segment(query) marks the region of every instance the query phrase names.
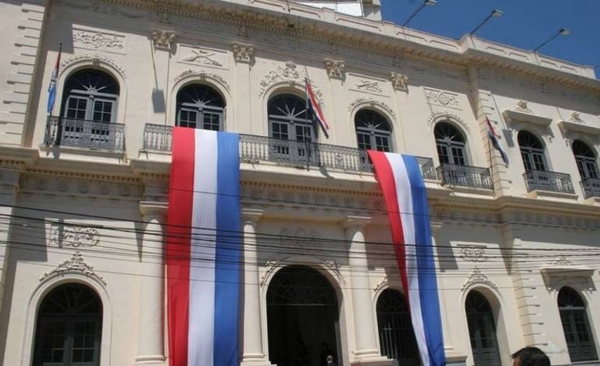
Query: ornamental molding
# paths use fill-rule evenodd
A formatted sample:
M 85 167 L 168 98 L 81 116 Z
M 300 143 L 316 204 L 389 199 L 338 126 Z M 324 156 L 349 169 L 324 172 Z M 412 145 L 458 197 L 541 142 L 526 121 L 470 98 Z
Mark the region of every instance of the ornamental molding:
M 223 67 L 223 63 L 220 58 L 224 57 L 224 53 L 217 50 L 208 49 L 202 48 L 196 48 L 180 47 L 181 53 L 182 55 L 180 59 L 180 62 L 212 67 Z
M 232 43 L 232 50 L 235 62 L 253 64 L 254 62 L 254 51 L 255 49 L 253 45 L 248 44 L 236 43 Z
M 465 282 L 462 287 L 461 291 L 465 292 L 465 290 L 474 286 L 482 285 L 493 288 L 493 289 L 498 290 L 497 285 L 492 281 L 484 274 L 481 271 L 478 266 L 475 266 L 473 271 L 469 278 Z
M 478 245 L 458 244 L 457 247 L 459 248 L 460 256 L 463 261 L 472 262 L 485 262 L 488 258 L 485 252 L 486 246 L 482 245 Z
M 450 92 L 433 89 L 425 88 L 425 94 L 428 101 L 431 104 L 459 109 L 461 109 L 458 97 L 458 94 Z
M 124 36 L 81 30 L 74 29 L 72 35 L 73 45 L 76 47 L 98 49 L 117 50 L 121 50 L 124 48 L 125 38 Z
M 95 273 L 93 266 L 87 263 L 79 251 L 75 251 L 72 257 L 59 263 L 56 268 L 49 272 L 44 273 L 40 278 L 40 282 L 46 281 L 56 277 L 61 277 L 68 274 L 84 275 L 85 276 L 96 280 L 106 285 L 105 279 L 101 276 Z
M 128 78 L 125 71 L 118 63 L 111 59 L 103 55 L 97 54 L 85 54 L 69 58 L 62 62 L 60 68 L 61 69 L 60 74 L 63 75 L 70 68 L 86 65 L 91 66 L 96 68 L 105 67 L 111 69 L 120 75 L 124 79 Z
M 51 226 L 51 236 L 50 241 L 60 247 L 69 247 L 73 248 L 86 247 L 93 247 L 99 243 L 99 231 L 95 228 L 76 225 L 57 224 L 53 223 Z
M 432 129 L 434 125 L 438 122 L 447 121 L 453 122 L 458 124 L 469 134 L 470 132 L 470 128 L 466 122 L 462 118 L 457 115 L 447 111 L 437 112 L 433 113 L 428 117 L 427 124 L 430 129 Z
M 528 108 L 528 102 L 524 100 L 519 100 L 521 101 L 517 102 L 517 106 L 515 109 L 515 110 L 526 113 L 533 114 L 534 114 L 532 110 Z
M 156 30 L 152 30 L 151 36 L 155 48 L 158 49 L 170 50 L 175 43 L 176 33 L 172 31 Z
M 225 79 L 218 75 L 201 70 L 195 70 L 189 69 L 182 72 L 174 78 L 175 85 L 185 79 L 189 79 L 206 80 L 211 81 L 220 85 L 224 87 L 228 91 L 232 90 L 229 85 Z
M 570 260 L 569 261 L 565 255 L 560 255 L 562 256 L 558 256 L 558 257 L 553 263 L 552 261 L 552 265 L 563 266 L 572 266 L 573 264 Z
M 284 84 L 286 83 L 290 86 L 296 86 L 304 88 L 304 77 L 298 70 L 297 64 L 292 61 L 288 61 L 283 65 L 277 65 L 276 69 L 268 72 L 259 83 L 260 87 L 258 94 L 259 98 L 265 95 L 268 89 L 277 84 Z M 311 79 L 311 84 L 313 91 L 321 106 L 325 106 L 322 93 Z
M 384 93 L 383 89 L 379 86 L 379 81 L 373 80 L 368 80 L 362 79 L 357 82 L 355 87 L 358 91 L 375 94 L 380 95 Z
M 275 271 L 286 266 L 291 264 L 286 263 L 286 259 L 290 256 L 282 259 L 274 260 L 267 260 L 264 265 L 264 272 L 259 281 L 259 286 L 264 287 L 268 278 L 272 277 Z M 322 265 L 336 276 L 342 285 L 345 285 L 346 283 L 345 279 L 340 270 L 339 264 L 334 260 L 325 259 L 320 262 L 315 262 Z
M 325 68 L 329 77 L 333 79 L 336 79 L 345 80 L 345 62 L 341 60 L 326 59 L 325 62 Z
M 570 114 L 570 118 L 569 121 L 572 122 L 581 123 L 585 123 L 585 121 L 581 119 L 580 113 L 578 112 L 573 112 Z
M 376 293 L 383 289 L 388 287 L 389 282 L 388 277 L 384 275 L 375 285 L 373 289 L 375 293 Z
M 388 113 L 395 121 L 396 115 L 392 108 L 387 104 L 385 102 L 379 101 L 373 98 L 369 97 L 360 97 L 356 99 L 349 105 L 348 110 L 350 112 L 363 106 L 378 107 L 382 110 Z
M 395 72 L 391 72 L 390 78 L 392 83 L 392 85 L 394 90 L 404 91 L 408 91 L 408 80 L 409 80 L 407 75 Z

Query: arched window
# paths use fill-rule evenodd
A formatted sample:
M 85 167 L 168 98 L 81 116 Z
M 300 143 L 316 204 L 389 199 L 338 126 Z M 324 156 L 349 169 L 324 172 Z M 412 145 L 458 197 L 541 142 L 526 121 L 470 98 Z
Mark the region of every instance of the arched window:
M 99 365 L 102 317 L 102 303 L 96 293 L 88 287 L 80 284 L 68 284 L 57 287 L 44 298 L 38 311 L 33 366 L 94 366 Z
M 384 116 L 372 110 L 364 109 L 357 112 L 355 118 L 355 126 L 358 144 L 358 148 L 362 150 L 375 150 L 389 152 L 392 150 L 391 139 L 391 130 L 390 125 Z
M 407 302 L 403 294 L 398 291 L 390 289 L 386 289 L 381 294 L 378 299 L 376 308 L 381 354 L 389 358 L 398 360 L 400 365 L 415 366 L 420 365 L 420 358 L 417 344 L 413 328 Z
M 593 150 L 586 144 L 578 140 L 575 140 L 572 145 L 572 149 L 581 178 L 584 179 L 589 178 L 596 179 L 600 178 L 596 161 L 596 156 Z
M 217 131 L 223 131 L 223 126 L 225 102 L 219 93 L 209 86 L 197 84 L 193 84 L 180 89 L 177 95 L 177 106 L 176 125 L 182 127 L 196 128 L 201 129 Z
M 547 170 L 544 152 L 544 147 L 540 140 L 533 134 L 527 131 L 520 131 L 518 134 L 518 141 L 523 162 L 526 171 L 545 171 Z
M 434 132 L 439 160 L 441 164 L 466 165 L 466 153 L 465 151 L 466 141 L 463 135 L 458 128 L 447 122 L 441 122 L 436 124 Z
M 563 287 L 560 291 L 558 297 L 558 305 L 563 329 L 566 340 L 571 362 L 596 360 L 597 358 L 594 342 L 590 328 L 584 301 L 576 291 L 568 287 Z
M 490 304 L 482 294 L 476 291 L 471 291 L 466 298 L 465 309 L 466 313 L 474 364 L 476 366 L 501 366 L 501 362 L 498 345 L 494 316 Z
M 116 80 L 111 76 L 101 71 L 95 70 L 82 70 L 70 76 L 66 81 L 63 94 L 62 115 L 65 119 L 70 120 L 102 122 L 107 123 L 115 123 L 117 108 L 119 92 L 119 86 Z
M 268 107 L 268 113 L 270 132 L 270 136 L 276 139 L 303 142 L 307 139 L 311 138 L 313 132 L 312 127 L 306 108 L 306 102 L 303 98 L 290 94 L 280 94 L 269 100 Z

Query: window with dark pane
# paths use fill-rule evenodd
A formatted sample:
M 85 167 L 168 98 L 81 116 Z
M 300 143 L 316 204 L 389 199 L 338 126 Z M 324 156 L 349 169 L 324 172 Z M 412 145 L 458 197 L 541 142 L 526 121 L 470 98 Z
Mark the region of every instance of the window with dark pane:
M 520 131 L 518 134 L 518 141 L 523 162 L 526 171 L 547 171 L 544 151 L 544 147 L 540 140 L 533 134 L 527 131 Z
M 58 287 L 52 291 L 44 298 L 38 311 L 34 353 L 34 366 L 95 366 L 99 364 L 101 335 L 102 313 L 102 304 L 96 293 L 88 287 L 80 284 L 69 284 Z
M 574 290 L 568 287 L 563 287 L 560 291 L 558 297 L 558 305 L 563 329 L 571 361 L 573 362 L 597 360 L 597 355 L 594 342 L 589 323 L 585 303 L 581 296 Z
M 468 294 L 465 305 L 471 346 L 473 357 L 474 366 L 501 366 L 500 354 L 498 346 L 495 321 L 491 306 L 487 299 L 480 292 L 472 291 Z
M 359 149 L 368 150 L 368 149 L 380 151 L 390 152 L 392 148 L 391 139 L 391 129 L 390 125 L 385 117 L 379 113 L 375 111 L 367 109 L 357 111 L 355 118 L 355 126 L 357 137 L 358 147 Z
M 597 159 L 596 155 L 590 146 L 583 142 L 578 140 L 574 140 L 572 145 L 572 149 L 580 176 L 583 179 L 589 178 L 596 179 L 600 178 L 599 171 L 598 173 Z
M 224 100 L 216 90 L 208 86 L 200 84 L 192 84 L 180 89 L 177 95 L 177 104 L 176 125 L 182 127 L 195 128 L 216 131 L 222 131 L 223 129 L 225 104 Z
M 64 89 L 62 107 L 62 117 L 68 120 L 73 120 L 114 123 L 116 118 L 118 95 L 119 97 L 119 86 L 116 80 L 108 74 L 98 70 L 82 70 L 73 74 L 66 80 Z
M 270 99 L 268 105 L 268 114 L 270 133 L 272 138 L 295 141 L 304 141 L 312 136 L 312 123 L 308 118 L 310 117 L 307 112 L 305 99 L 289 94 L 280 94 Z
M 407 302 L 403 294 L 398 291 L 390 289 L 386 289 L 381 294 L 378 299 L 376 308 L 381 354 L 389 358 L 398 360 L 400 365 L 415 366 L 420 365 L 420 360 L 418 348 L 412 324 Z
M 466 165 L 466 152 L 465 154 L 466 141 L 462 133 L 453 124 L 446 122 L 440 122 L 435 125 L 434 133 L 439 160 L 441 164 Z

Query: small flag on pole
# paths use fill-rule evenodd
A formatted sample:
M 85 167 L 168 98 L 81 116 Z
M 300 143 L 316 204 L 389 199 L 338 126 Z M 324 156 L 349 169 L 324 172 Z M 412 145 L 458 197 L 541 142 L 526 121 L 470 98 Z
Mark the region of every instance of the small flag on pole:
M 312 111 L 313 117 L 313 122 L 318 122 L 318 123 L 326 138 L 329 138 L 328 132 L 329 126 L 325 120 L 324 116 L 318 101 L 316 97 L 313 92 L 312 87 L 307 77 L 305 80 L 305 86 L 308 110 L 306 111 Z
M 508 156 L 507 156 L 506 152 L 498 140 L 497 135 L 494 130 L 492 125 L 488 118 L 486 116 L 486 120 L 488 131 L 488 136 L 494 148 L 498 150 L 500 153 L 503 160 L 505 164 L 509 164 Z
M 55 102 L 56 96 L 56 89 L 60 62 L 62 50 L 62 42 L 59 47 L 59 52 L 56 61 L 55 66 L 52 73 L 50 84 L 48 90 L 48 97 L 47 112 L 50 116 L 52 114 Z

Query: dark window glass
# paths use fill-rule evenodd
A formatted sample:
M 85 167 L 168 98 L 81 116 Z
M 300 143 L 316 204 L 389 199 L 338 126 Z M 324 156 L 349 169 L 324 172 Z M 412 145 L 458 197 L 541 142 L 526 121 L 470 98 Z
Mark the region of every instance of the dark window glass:
M 439 160 L 441 164 L 466 165 L 466 161 L 465 146 L 466 146 L 465 139 L 461 132 L 451 124 L 446 122 L 441 122 L 436 124 L 434 132 Z
M 580 175 L 582 179 L 591 178 L 596 179 L 600 178 L 596 161 L 596 156 L 593 150 L 586 144 L 576 139 L 573 143 L 572 148 L 573 152 Z
M 219 131 L 223 130 L 224 113 L 225 103 L 223 99 L 217 91 L 205 85 L 194 84 L 185 87 L 180 90 L 177 95 L 177 116 L 176 125 L 182 127 L 196 128 L 208 130 Z
M 558 305 L 563 329 L 570 357 L 572 362 L 597 360 L 597 356 L 593 338 L 590 329 L 585 303 L 579 294 L 574 290 L 568 287 L 565 287 L 560 290 L 558 297 Z
M 69 77 L 65 83 L 62 112 L 62 116 L 68 120 L 75 120 L 112 123 L 110 122 L 115 122 L 118 96 L 119 96 L 119 86 L 115 79 L 109 75 L 101 71 L 95 70 L 82 70 Z
M 473 354 L 474 366 L 501 366 L 497 340 L 496 329 L 493 313 L 490 305 L 486 298 L 480 293 L 476 291 L 471 291 L 467 297 L 465 305 L 471 346 Z
M 364 109 L 357 112 L 355 118 L 355 127 L 357 136 L 358 148 L 366 150 L 371 149 L 373 150 L 389 152 L 392 148 L 391 141 L 391 130 L 390 125 L 384 116 L 372 110 Z
M 526 171 L 546 171 L 547 169 L 544 154 L 544 147 L 540 140 L 533 134 L 527 131 L 520 131 L 518 135 L 518 141 L 524 165 Z

